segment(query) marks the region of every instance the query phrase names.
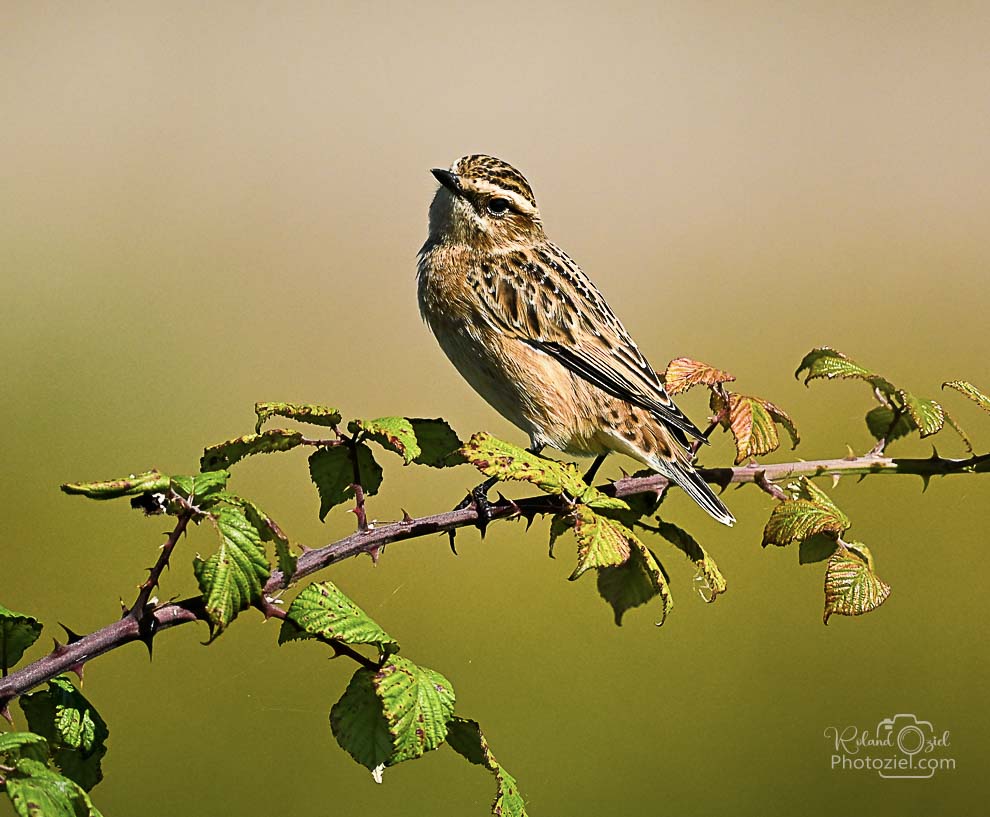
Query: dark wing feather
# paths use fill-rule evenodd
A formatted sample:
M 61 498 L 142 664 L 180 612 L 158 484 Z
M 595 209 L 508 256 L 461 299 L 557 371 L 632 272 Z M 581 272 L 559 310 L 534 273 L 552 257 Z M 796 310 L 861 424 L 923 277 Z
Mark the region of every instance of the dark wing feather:
M 704 436 L 670 399 L 657 375 L 595 286 L 563 251 L 549 243 L 528 252 L 516 251 L 492 258 L 492 263 L 482 265 L 482 273 L 472 283 L 479 295 L 481 317 L 509 336 L 520 340 L 552 357 L 569 370 L 613 396 L 645 409 L 672 429 L 702 440 Z

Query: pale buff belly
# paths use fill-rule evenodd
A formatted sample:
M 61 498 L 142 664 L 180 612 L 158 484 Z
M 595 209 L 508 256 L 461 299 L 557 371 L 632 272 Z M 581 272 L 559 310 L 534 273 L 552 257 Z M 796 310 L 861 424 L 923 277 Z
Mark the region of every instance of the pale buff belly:
M 430 322 L 441 348 L 468 383 L 501 415 L 528 434 L 533 445 L 548 445 L 574 455 L 597 455 L 626 448 L 612 434 L 603 431 L 603 425 L 608 425 L 615 399 L 573 374 L 552 358 L 520 341 L 484 329 L 447 326 L 437 327 Z

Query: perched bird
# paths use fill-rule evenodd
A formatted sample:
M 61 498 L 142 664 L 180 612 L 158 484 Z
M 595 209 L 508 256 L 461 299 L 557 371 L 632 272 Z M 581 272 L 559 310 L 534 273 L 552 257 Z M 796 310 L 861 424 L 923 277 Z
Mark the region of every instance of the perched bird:
M 527 433 L 534 452 L 548 445 L 573 455 L 598 456 L 594 469 L 609 451 L 629 455 L 672 480 L 718 521 L 730 525 L 736 520 L 692 467 L 689 438 L 704 439 L 703 435 L 669 398 L 658 376 L 593 283 L 567 254 L 547 238 L 530 184 L 520 172 L 502 160 L 486 155 L 467 155 L 447 169 L 431 170 L 440 184 L 429 210 L 429 234 L 418 259 L 418 298 L 422 316 L 459 372 L 500 414 Z

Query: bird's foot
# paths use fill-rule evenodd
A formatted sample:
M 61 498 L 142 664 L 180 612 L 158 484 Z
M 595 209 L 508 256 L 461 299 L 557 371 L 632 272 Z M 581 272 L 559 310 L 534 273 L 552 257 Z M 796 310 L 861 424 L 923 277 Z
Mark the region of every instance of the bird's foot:
M 474 505 L 478 517 L 476 523 L 483 539 L 488 525 L 494 516 L 493 511 L 496 505 L 487 496 L 488 492 L 498 479 L 491 478 L 472 489 L 453 510 L 460 510 Z
M 597 473 L 607 456 L 607 453 L 597 456 L 592 464 L 584 475 L 583 480 L 586 484 L 591 485 Z

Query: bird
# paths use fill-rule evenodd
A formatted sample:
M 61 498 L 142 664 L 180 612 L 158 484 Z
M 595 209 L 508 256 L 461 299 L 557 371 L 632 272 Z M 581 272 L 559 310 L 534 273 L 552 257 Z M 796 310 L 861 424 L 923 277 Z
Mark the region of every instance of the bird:
M 434 168 L 431 172 L 439 184 L 429 209 L 428 236 L 417 257 L 417 290 L 420 312 L 447 357 L 463 377 L 499 414 L 529 435 L 530 450 L 538 454 L 546 445 L 572 455 L 597 457 L 587 476 L 592 476 L 606 455 L 614 451 L 631 457 L 675 483 L 716 520 L 730 526 L 736 519 L 693 467 L 692 440 L 708 440 L 670 399 L 660 378 L 595 285 L 565 251 L 548 239 L 531 185 L 519 170 L 492 155 L 473 154 L 457 159 L 449 169 Z

